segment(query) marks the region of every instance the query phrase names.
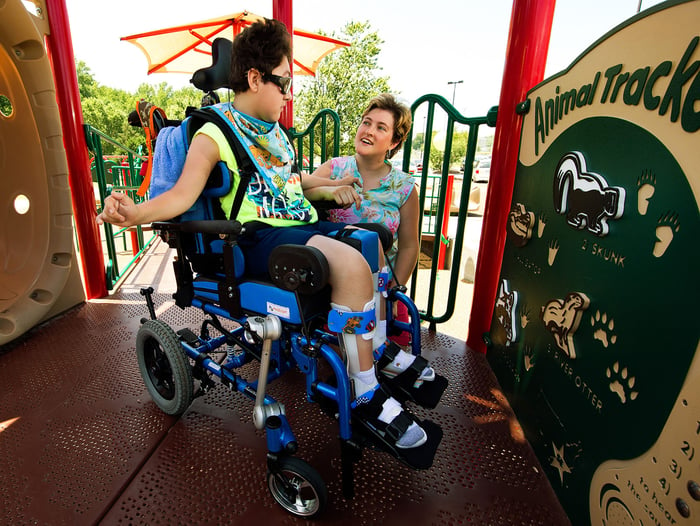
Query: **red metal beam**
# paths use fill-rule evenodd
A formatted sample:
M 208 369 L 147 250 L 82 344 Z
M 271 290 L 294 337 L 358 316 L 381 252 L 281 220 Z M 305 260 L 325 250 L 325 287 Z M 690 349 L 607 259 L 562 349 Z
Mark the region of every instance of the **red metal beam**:
M 74 55 L 68 16 L 64 0 L 46 0 L 50 33 L 47 37 L 48 56 L 52 67 L 68 165 L 72 202 L 87 298 L 90 299 L 107 296 L 104 259 L 98 227 L 95 221 L 96 215 L 94 194 L 87 147 L 83 127 L 83 120 Z
M 484 218 L 474 282 L 472 309 L 470 314 L 467 344 L 471 349 L 482 352 L 487 350 L 482 336 L 489 331 L 498 285 L 505 242 L 507 218 L 510 209 L 521 134 L 522 117 L 516 114 L 516 104 L 525 100 L 527 91 L 543 80 L 556 0 L 514 0 L 506 56 L 493 149 L 490 181 L 485 205 Z
M 294 31 L 293 26 L 293 0 L 273 0 L 273 18 L 284 23 L 290 35 L 293 35 Z M 293 100 L 290 100 L 282 113 L 280 119 L 280 123 L 287 128 L 293 127 Z

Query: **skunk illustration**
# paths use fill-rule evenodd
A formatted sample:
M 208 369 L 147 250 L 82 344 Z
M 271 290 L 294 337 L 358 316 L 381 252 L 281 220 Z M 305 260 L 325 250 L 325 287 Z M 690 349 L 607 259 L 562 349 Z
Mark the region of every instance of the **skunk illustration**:
M 556 212 L 566 216 L 568 224 L 580 230 L 586 229 L 600 237 L 608 234 L 608 218 L 618 219 L 622 217 L 624 209 L 625 191 L 623 187 L 610 187 L 605 179 L 598 174 L 586 171 L 585 159 L 580 152 L 572 151 L 562 157 L 557 167 L 554 179 L 553 192 L 554 205 Z

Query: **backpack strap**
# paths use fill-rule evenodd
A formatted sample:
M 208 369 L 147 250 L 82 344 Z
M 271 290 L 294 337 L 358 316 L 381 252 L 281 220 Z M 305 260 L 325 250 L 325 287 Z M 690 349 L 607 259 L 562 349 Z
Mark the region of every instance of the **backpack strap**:
M 153 166 L 153 154 L 158 133 L 165 124 L 167 119 L 164 110 L 141 98 L 137 103 L 136 112 L 146 136 L 146 144 L 148 153 L 148 157 L 146 161 L 146 170 L 143 180 L 136 194 L 143 197 L 149 189 Z
M 196 109 L 190 114 L 190 118 L 199 119 L 201 123 L 196 129 L 206 122 L 211 122 L 217 125 L 224 135 L 228 142 L 233 152 L 237 162 L 240 180 L 233 203 L 229 219 L 236 217 L 240 209 L 245 192 L 252 177 L 256 170 L 254 165 L 248 154 L 238 138 L 233 131 L 231 122 L 221 115 L 213 108 L 208 107 Z

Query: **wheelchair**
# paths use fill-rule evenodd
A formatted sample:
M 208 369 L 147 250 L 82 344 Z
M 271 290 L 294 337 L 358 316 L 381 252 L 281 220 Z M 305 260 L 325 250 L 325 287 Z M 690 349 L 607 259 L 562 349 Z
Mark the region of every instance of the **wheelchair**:
M 319 404 L 337 423 L 341 449 L 342 490 L 345 498 L 353 497 L 353 464 L 359 459 L 364 446 L 382 450 L 415 469 L 429 469 L 442 437 L 442 428 L 427 419 L 419 422 L 428 435 L 428 441 L 414 450 L 398 449 L 388 433 L 381 433 L 369 423 L 356 416 L 350 407 L 353 397 L 345 362 L 338 351 L 339 335 L 329 329 L 330 294 L 328 264 L 320 251 L 308 246 L 278 245 L 267 264 L 270 281 L 248 279 L 244 273 L 245 263 L 238 242 L 250 226 L 221 218 L 217 198 L 228 193 L 231 182 L 225 164 L 206 186 L 201 219 L 152 223 L 152 227 L 177 252 L 173 265 L 176 278 L 175 304 L 180 308 L 198 308 L 206 315 L 197 332 L 187 327 L 176 331 L 156 316 L 151 287 L 141 290 L 151 317 L 142 319 L 136 338 L 136 351 L 139 369 L 150 396 L 161 410 L 170 415 L 181 415 L 195 398 L 219 384 L 251 400 L 254 427 L 265 432 L 267 451 L 267 486 L 274 500 L 292 515 L 309 518 L 322 514 L 329 496 L 323 479 L 313 467 L 294 455 L 299 446 L 285 414 L 284 405 L 266 393 L 268 384 L 294 368 L 304 374 L 306 400 Z M 411 332 L 413 353 L 420 355 L 420 319 L 418 310 L 401 286 L 385 292 L 388 330 Z M 343 239 L 361 251 L 374 273 L 379 273 L 379 240 L 391 244 L 391 235 L 380 225 L 368 225 L 368 229 L 347 230 Z M 228 62 L 220 58 L 230 56 L 230 41 L 214 41 L 214 65 L 194 75 L 193 84 L 207 93 L 225 85 Z M 398 376 L 386 387 L 402 404 L 416 396 Z M 430 386 L 426 405 L 434 407 L 446 386 L 446 379 L 439 377 L 442 381 Z M 408 309 L 411 322 L 400 322 L 391 318 L 393 302 L 402 302 Z M 257 379 L 247 380 L 240 369 L 253 361 L 260 363 Z

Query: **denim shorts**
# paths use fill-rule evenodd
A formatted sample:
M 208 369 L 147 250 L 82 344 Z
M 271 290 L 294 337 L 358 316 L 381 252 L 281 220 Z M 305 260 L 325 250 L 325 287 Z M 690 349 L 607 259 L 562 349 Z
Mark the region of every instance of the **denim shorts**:
M 283 244 L 292 244 L 305 245 L 314 235 L 325 235 L 343 229 L 346 225 L 342 223 L 337 223 L 325 221 L 319 221 L 312 224 L 297 226 L 252 228 L 253 232 L 245 235 L 240 238 L 238 243 L 245 257 L 245 273 L 250 276 L 261 277 L 268 275 L 268 261 L 274 248 Z M 261 224 L 257 222 L 256 226 Z

